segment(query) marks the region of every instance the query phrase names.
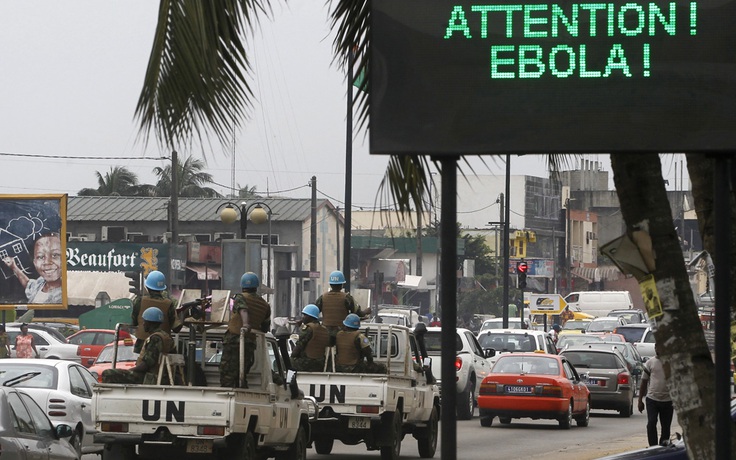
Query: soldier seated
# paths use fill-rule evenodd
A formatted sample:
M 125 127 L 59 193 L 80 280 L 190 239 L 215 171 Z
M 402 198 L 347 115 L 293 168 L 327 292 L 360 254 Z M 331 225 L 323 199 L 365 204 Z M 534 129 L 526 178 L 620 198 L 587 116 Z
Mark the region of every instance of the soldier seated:
M 313 304 L 306 305 L 302 312 L 302 325 L 299 332 L 299 337 L 291 355 L 291 362 L 295 370 L 310 372 L 319 372 L 324 369 L 325 359 L 325 350 L 329 341 L 329 337 L 327 329 L 319 323 L 319 318 L 320 312 L 318 307 Z
M 336 340 L 336 369 L 338 372 L 355 373 L 386 373 L 387 369 L 385 365 L 373 361 L 373 353 L 368 338 L 359 331 L 360 325 L 360 318 L 355 314 L 349 314 L 343 322 L 343 329 L 337 333 Z

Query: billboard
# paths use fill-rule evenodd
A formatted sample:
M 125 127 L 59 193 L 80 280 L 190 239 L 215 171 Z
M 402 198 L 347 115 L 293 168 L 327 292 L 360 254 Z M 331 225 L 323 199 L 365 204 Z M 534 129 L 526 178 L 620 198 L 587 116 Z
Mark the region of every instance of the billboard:
M 414 0 L 372 0 L 371 7 L 370 104 L 370 149 L 372 154 L 419 154 L 455 156 L 466 154 L 663 152 L 733 152 L 736 147 L 736 53 L 736 30 L 731 22 L 736 13 L 736 0 L 698 1 L 648 1 L 616 0 L 604 3 L 497 1 L 483 4 L 467 0 L 418 2 Z
M 0 195 L 0 309 L 13 310 L 20 305 L 39 309 L 67 309 L 66 265 L 63 258 L 66 251 L 66 223 L 67 195 Z

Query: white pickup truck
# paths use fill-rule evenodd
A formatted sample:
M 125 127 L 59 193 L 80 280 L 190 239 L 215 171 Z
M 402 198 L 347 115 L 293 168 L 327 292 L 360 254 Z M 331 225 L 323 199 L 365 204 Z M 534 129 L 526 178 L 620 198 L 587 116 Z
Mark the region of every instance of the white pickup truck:
M 487 358 L 491 355 L 483 350 L 472 331 L 462 328 L 457 328 L 455 349 L 456 355 L 455 361 L 457 401 L 456 415 L 459 420 L 472 420 L 482 380 L 489 373 L 492 366 Z M 432 371 L 435 376 L 441 376 L 441 327 L 428 327 L 425 339 L 427 350 L 432 359 Z M 438 379 L 439 386 L 442 379 Z
M 421 368 L 422 359 L 419 342 L 409 328 L 396 325 L 365 323 L 361 329 L 371 342 L 375 362 L 383 363 L 388 369 L 388 374 L 362 374 L 327 372 L 298 372 L 299 385 L 309 395 L 315 398 L 320 409 L 318 419 L 311 421 L 313 443 L 317 454 L 329 454 L 336 439 L 348 445 L 356 445 L 364 441 L 368 450 L 380 450 L 382 460 L 395 460 L 399 458 L 402 440 L 405 434 L 410 434 L 417 440 L 419 453 L 422 458 L 434 458 L 437 444 L 440 409 L 439 391 L 436 384 L 427 381 L 427 375 Z
M 219 381 L 219 362 L 206 360 L 206 353 L 201 353 L 201 362 L 187 366 L 196 368 L 199 378 L 196 385 L 170 385 L 102 384 L 95 386 L 92 402 L 93 417 L 96 427 L 95 442 L 104 443 L 103 460 L 166 459 L 181 458 L 193 455 L 203 459 L 249 459 L 275 457 L 282 460 L 305 459 L 310 435 L 309 414 L 316 415 L 317 407 L 312 398 L 304 398 L 294 382 L 287 384 L 286 368 L 277 341 L 269 334 L 255 332 L 257 341 L 255 363 L 247 375 L 248 389 L 221 387 Z M 193 363 L 197 344 L 205 344 L 205 351 L 221 342 L 225 329 L 218 327 L 208 330 L 204 328 L 203 335 L 190 334 L 186 346 Z

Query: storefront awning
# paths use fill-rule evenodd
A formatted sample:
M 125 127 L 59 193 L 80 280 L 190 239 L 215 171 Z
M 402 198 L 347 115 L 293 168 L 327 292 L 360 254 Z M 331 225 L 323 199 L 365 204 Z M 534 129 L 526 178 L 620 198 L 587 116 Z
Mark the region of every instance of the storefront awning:
M 220 272 L 221 268 L 220 265 L 216 265 L 200 264 L 189 263 L 186 267 L 197 275 L 197 280 L 220 280 Z

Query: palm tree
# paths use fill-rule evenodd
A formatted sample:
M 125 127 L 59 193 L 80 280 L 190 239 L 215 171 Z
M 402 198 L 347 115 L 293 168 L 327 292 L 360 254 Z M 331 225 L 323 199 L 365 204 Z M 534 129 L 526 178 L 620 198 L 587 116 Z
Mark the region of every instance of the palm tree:
M 258 194 L 256 186 L 247 186 L 249 185 L 242 186 L 238 183 L 238 193 L 237 198 L 242 199 L 250 200 L 254 199 L 261 198 L 260 194 Z
M 184 163 L 178 162 L 178 196 L 187 197 L 222 197 L 219 193 L 206 185 L 214 182 L 211 174 L 202 171 L 205 166 L 203 161 L 190 156 L 185 159 Z M 155 196 L 171 196 L 172 168 L 170 164 L 164 167 L 157 167 L 152 171 L 160 178 L 155 186 Z
M 141 187 L 138 183 L 137 175 L 123 166 L 110 167 L 110 171 L 103 175 L 98 170 L 96 173 L 98 184 L 98 188 L 94 189 L 90 188 L 84 188 L 78 192 L 78 196 L 132 196 L 137 195 L 141 192 Z
M 158 26 L 143 87 L 135 112 L 145 139 L 153 131 L 160 143 L 170 150 L 189 143 L 195 138 L 201 140 L 210 129 L 223 145 L 227 145 L 233 126 L 239 127 L 253 97 L 246 78 L 249 62 L 243 37 L 249 37 L 259 14 L 268 14 L 271 5 L 268 0 L 201 2 L 197 0 L 162 1 Z M 714 458 L 714 427 L 712 411 L 712 363 L 706 354 L 703 333 L 695 331 L 699 322 L 669 210 L 658 156 L 652 155 L 612 155 L 612 167 L 623 214 L 630 232 L 646 221 L 658 259 L 653 271 L 665 309 L 663 317 L 658 320 L 657 342 L 662 344 L 662 355 L 689 451 L 699 458 Z M 336 0 L 331 14 L 333 29 L 337 31 L 334 45 L 336 60 L 345 66 L 355 58 L 361 70 L 368 68 L 370 3 L 366 0 Z M 381 188 L 391 197 L 398 210 L 424 210 L 422 197 L 430 190 L 429 158 L 418 155 L 391 157 Z M 368 92 L 359 94 L 360 122 L 368 125 Z M 456 168 L 453 162 L 443 160 L 454 173 Z

